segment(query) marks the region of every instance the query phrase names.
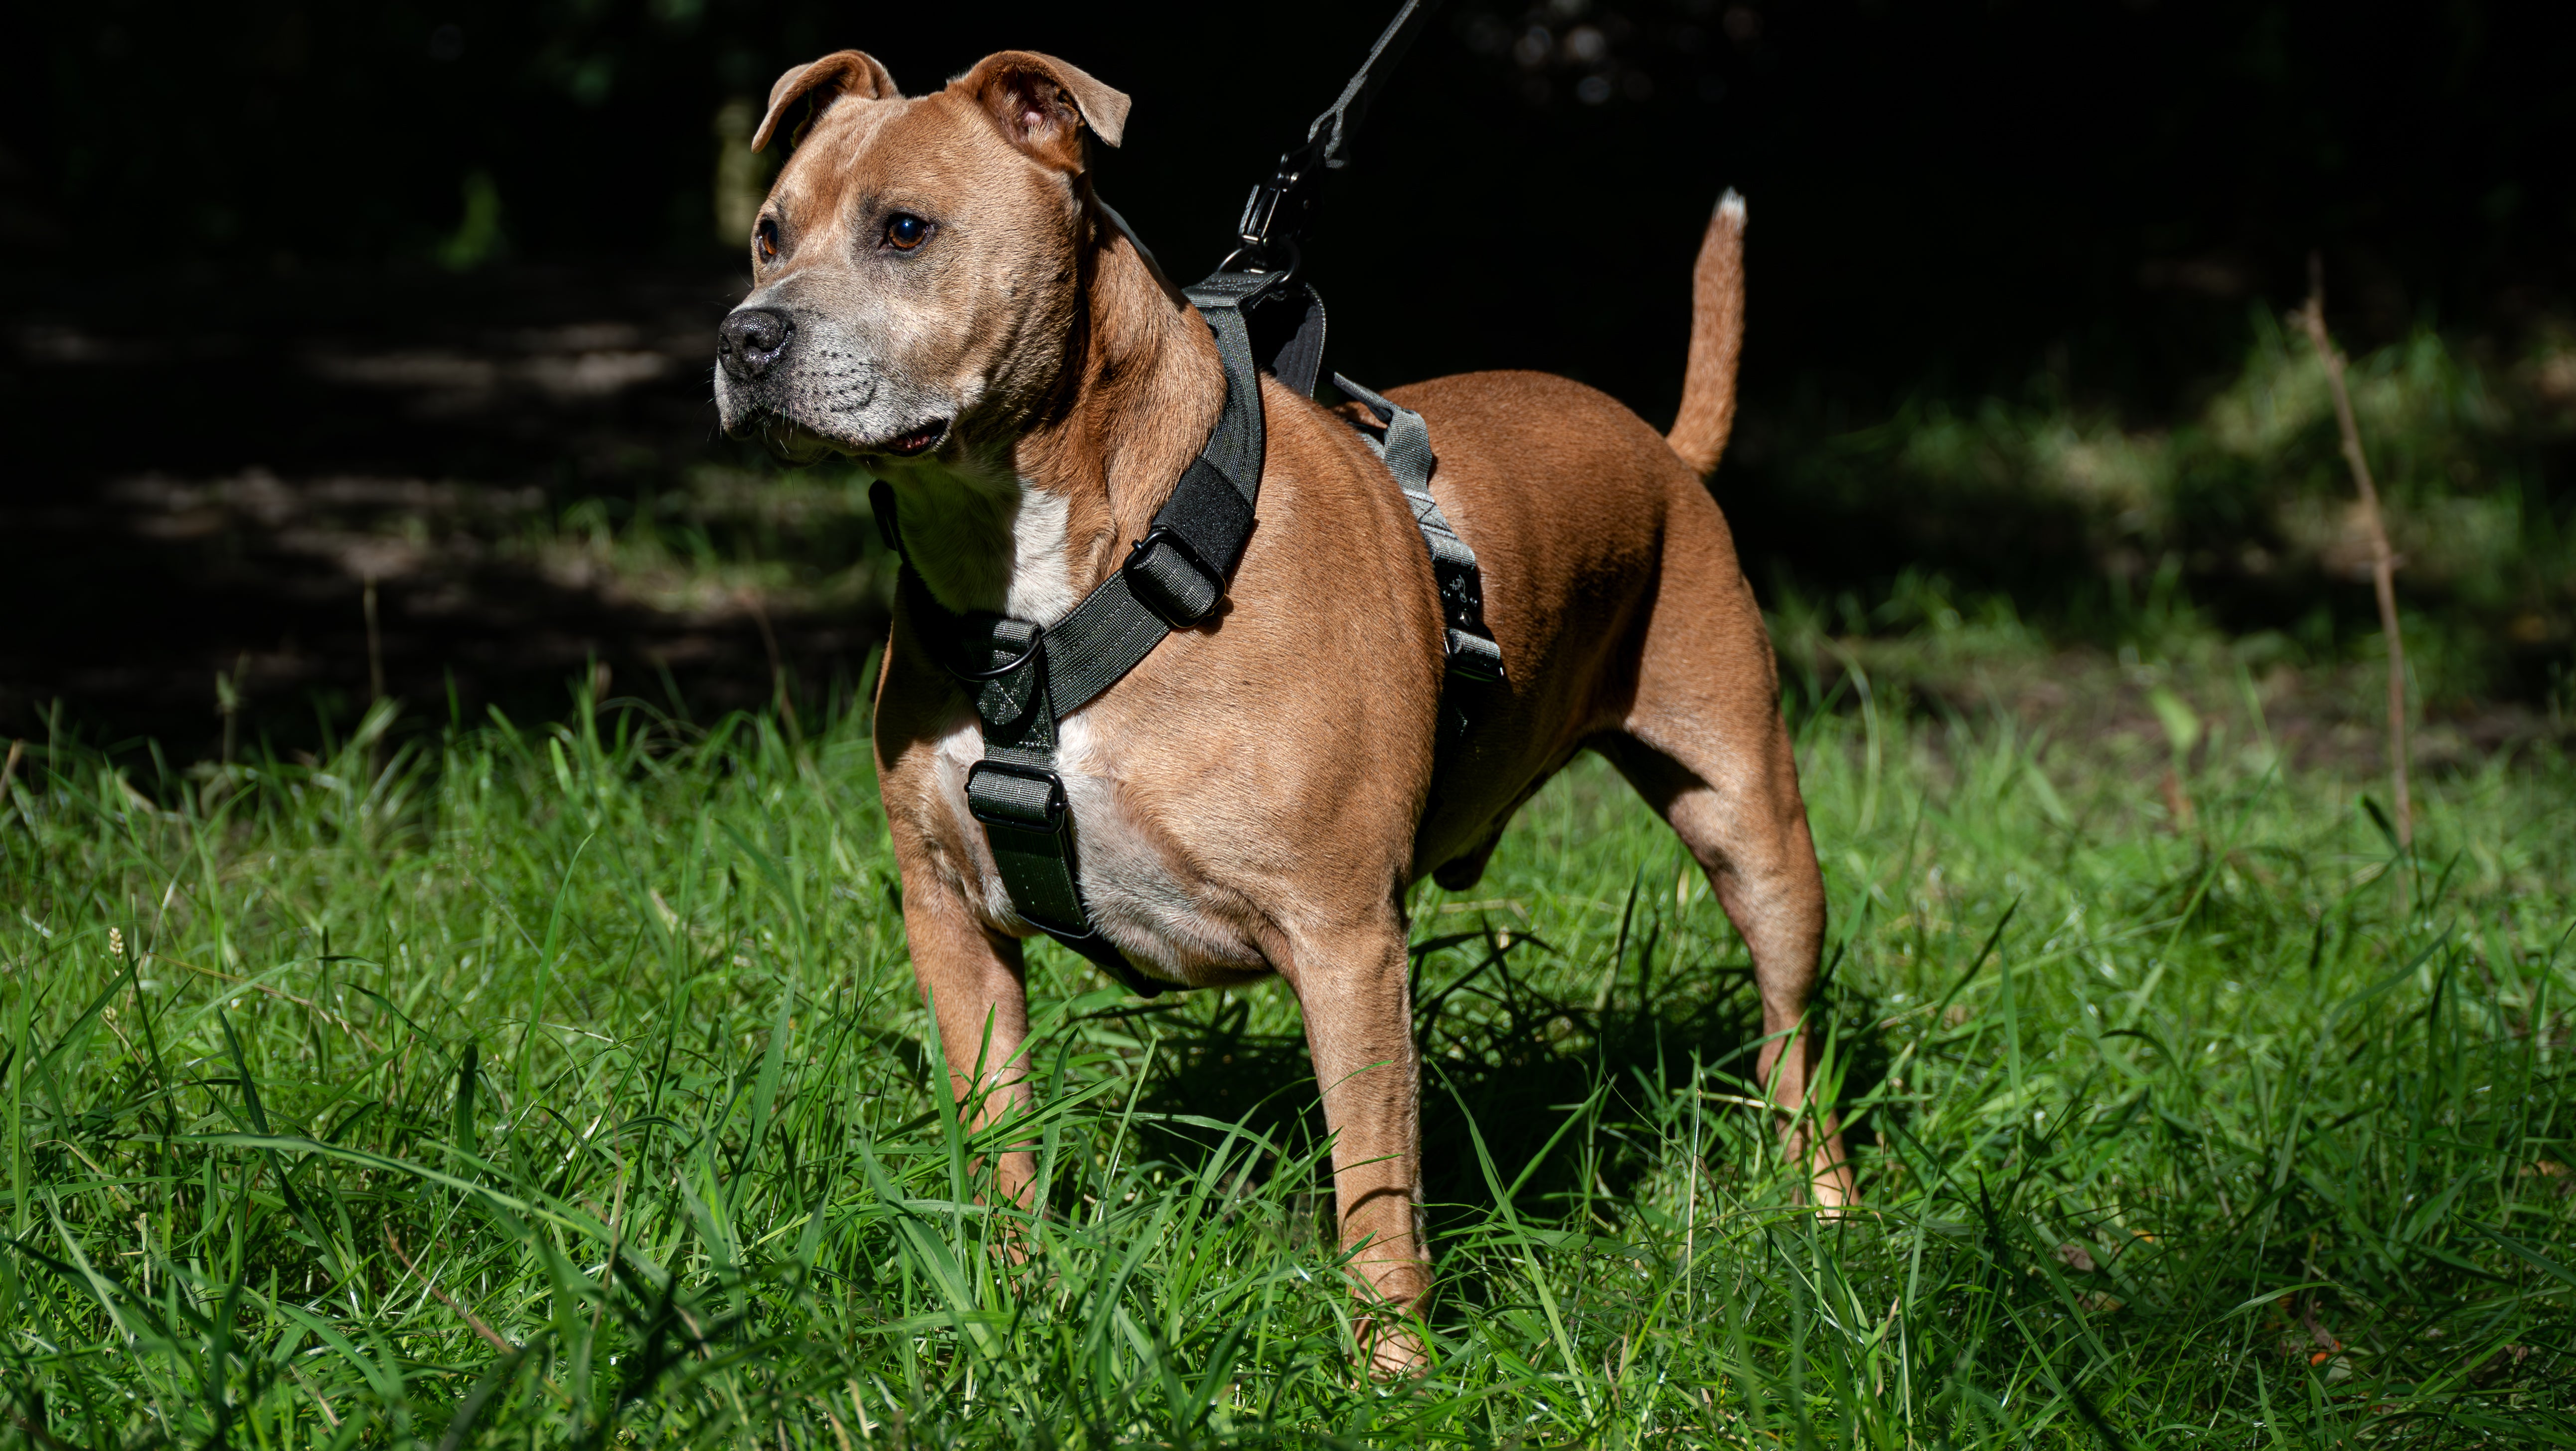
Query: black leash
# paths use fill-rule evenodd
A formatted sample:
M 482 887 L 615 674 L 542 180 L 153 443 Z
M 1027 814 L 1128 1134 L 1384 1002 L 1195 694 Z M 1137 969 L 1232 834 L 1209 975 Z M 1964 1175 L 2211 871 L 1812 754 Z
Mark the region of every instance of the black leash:
M 1367 109 L 1439 5 L 1439 0 L 1407 0 L 1380 34 L 1360 68 L 1331 107 L 1311 123 L 1304 143 L 1282 154 L 1271 180 L 1253 188 L 1238 228 L 1240 245 L 1222 266 L 1295 273 L 1302 260 L 1300 245 L 1310 227 L 1323 173 L 1348 165 L 1350 143 Z
M 1302 143 L 1281 154 L 1271 179 L 1252 188 L 1237 228 L 1237 244 L 1218 269 L 1296 277 L 1302 266 L 1302 244 L 1313 223 L 1323 175 L 1348 165 L 1351 142 L 1369 106 L 1437 8 L 1440 0 L 1405 0 L 1336 101 L 1312 122 Z M 1325 351 L 1326 313 L 1319 296 L 1301 281 L 1279 287 L 1250 319 L 1255 354 L 1279 382 L 1311 398 Z
M 1254 526 L 1266 444 L 1259 372 L 1311 397 L 1323 354 L 1324 316 L 1320 298 L 1296 277 L 1322 171 L 1346 165 L 1350 135 L 1438 0 L 1407 0 L 1350 83 L 1247 203 L 1237 248 L 1214 273 L 1183 291 L 1216 337 L 1226 388 L 1225 403 L 1208 439 L 1121 568 L 1050 627 L 989 612 L 953 612 L 932 595 L 904 554 L 892 488 L 879 480 L 869 494 L 889 544 L 905 560 L 900 581 L 907 612 L 942 664 L 967 689 L 977 712 L 985 751 L 964 786 L 970 812 L 982 826 L 1016 914 L 1149 999 L 1163 992 L 1099 932 L 1080 891 L 1069 804 L 1055 758 L 1061 721 L 1122 679 L 1174 630 L 1192 627 L 1216 613 Z M 1480 583 L 1473 554 L 1448 526 L 1427 488 L 1435 462 L 1422 418 L 1336 375 L 1335 383 L 1386 421 L 1382 433 L 1363 432 L 1406 494 L 1433 560 L 1443 606 L 1451 681 L 1500 682 L 1502 657 L 1482 623 Z M 1467 717 L 1453 690 L 1444 692 L 1441 755 L 1463 735 Z M 1255 338 L 1255 312 L 1280 321 Z

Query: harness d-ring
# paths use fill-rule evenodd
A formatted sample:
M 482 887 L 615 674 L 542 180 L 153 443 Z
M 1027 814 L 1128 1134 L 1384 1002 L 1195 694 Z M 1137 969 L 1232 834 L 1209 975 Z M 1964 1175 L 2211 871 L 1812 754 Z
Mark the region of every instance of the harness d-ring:
M 951 664 L 947 667 L 952 675 L 962 680 L 986 681 L 1000 679 L 1018 671 L 1036 658 L 1045 641 L 1043 627 L 1033 632 L 1028 646 L 1016 657 L 1006 664 L 982 670 L 972 670 Z

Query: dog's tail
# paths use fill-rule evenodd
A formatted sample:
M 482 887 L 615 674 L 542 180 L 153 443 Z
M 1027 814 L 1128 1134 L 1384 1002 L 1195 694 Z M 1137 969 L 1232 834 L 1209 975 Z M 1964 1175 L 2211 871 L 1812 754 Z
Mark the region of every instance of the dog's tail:
M 1667 440 L 1676 453 L 1704 479 L 1713 473 L 1728 441 L 1735 412 L 1737 376 L 1743 335 L 1745 290 L 1743 256 L 1746 209 L 1743 198 L 1730 188 L 1720 199 L 1710 222 L 1695 266 L 1693 320 L 1681 407 Z

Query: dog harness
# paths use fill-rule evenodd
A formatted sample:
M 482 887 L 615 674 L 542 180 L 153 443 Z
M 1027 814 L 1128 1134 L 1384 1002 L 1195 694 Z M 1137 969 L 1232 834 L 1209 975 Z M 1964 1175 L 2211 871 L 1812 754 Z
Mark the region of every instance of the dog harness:
M 1297 245 L 1321 171 L 1341 166 L 1349 130 L 1385 73 L 1378 67 L 1407 45 L 1431 6 L 1409 0 L 1349 87 L 1246 205 L 1238 250 L 1215 272 L 1183 291 L 1215 336 L 1227 393 L 1211 434 L 1122 565 L 1052 627 L 995 613 L 952 611 L 933 596 L 905 553 L 892 488 L 879 480 L 869 493 L 881 530 L 902 561 L 899 588 L 906 613 L 936 660 L 964 687 L 977 713 L 985 750 L 964 783 L 969 812 L 985 828 L 994 861 L 1017 915 L 1146 998 L 1164 991 L 1097 930 L 1080 891 L 1075 825 L 1055 759 L 1060 722 L 1121 680 L 1172 631 L 1197 627 L 1217 613 L 1255 524 L 1266 442 L 1260 372 L 1311 398 L 1323 351 L 1325 312 L 1312 288 L 1297 280 Z M 1433 787 L 1472 724 L 1472 688 L 1504 681 L 1502 655 L 1483 623 L 1480 577 L 1473 551 L 1452 531 L 1428 489 L 1436 464 L 1422 416 L 1335 374 L 1334 384 L 1377 416 L 1377 429 L 1355 424 L 1408 501 L 1431 558 L 1443 611 L 1447 661 Z

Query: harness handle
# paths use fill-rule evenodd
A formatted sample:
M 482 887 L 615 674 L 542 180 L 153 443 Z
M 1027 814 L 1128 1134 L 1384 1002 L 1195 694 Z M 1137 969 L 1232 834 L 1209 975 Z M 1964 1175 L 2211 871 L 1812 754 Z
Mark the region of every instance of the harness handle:
M 1221 264 L 1221 270 L 1295 273 L 1303 261 L 1298 245 L 1308 230 L 1323 172 L 1346 167 L 1350 143 L 1368 107 L 1439 4 L 1439 0 L 1405 0 L 1395 17 L 1378 37 L 1362 65 L 1333 104 L 1311 124 L 1304 142 L 1282 154 L 1271 180 L 1253 188 L 1238 226 L 1239 247 Z

